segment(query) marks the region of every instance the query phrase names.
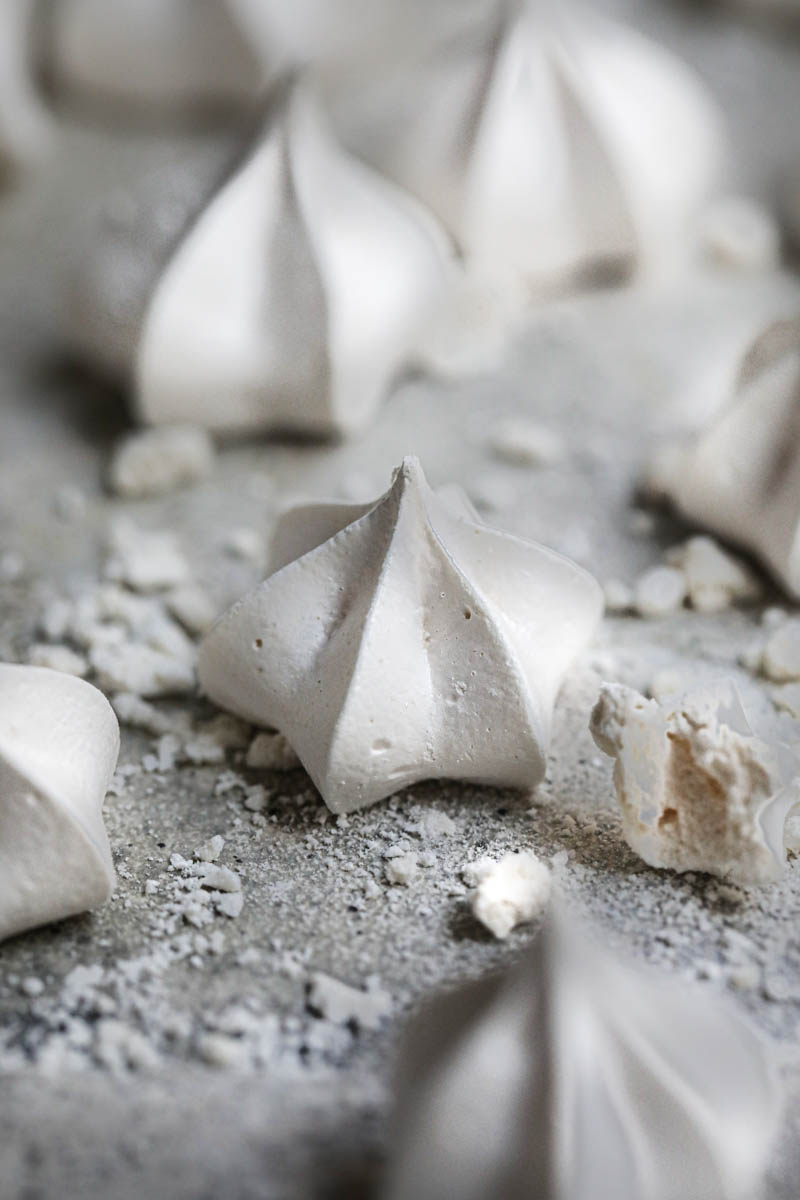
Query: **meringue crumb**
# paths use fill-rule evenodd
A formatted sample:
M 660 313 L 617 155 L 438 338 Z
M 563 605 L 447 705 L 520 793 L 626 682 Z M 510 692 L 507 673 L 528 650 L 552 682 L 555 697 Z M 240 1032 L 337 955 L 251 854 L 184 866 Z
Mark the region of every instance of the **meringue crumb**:
M 551 872 L 532 850 L 505 854 L 499 861 L 486 856 L 465 866 L 461 873 L 466 884 L 475 889 L 471 904 L 473 914 L 497 938 L 504 941 L 518 925 L 532 922 L 542 915 L 548 906 L 551 890 Z
M 209 477 L 214 469 L 215 453 L 213 443 L 208 433 L 197 426 L 167 426 L 156 429 L 150 429 L 127 436 L 116 445 L 109 468 L 108 480 L 111 491 L 126 498 L 140 498 L 164 494 L 183 486 Z

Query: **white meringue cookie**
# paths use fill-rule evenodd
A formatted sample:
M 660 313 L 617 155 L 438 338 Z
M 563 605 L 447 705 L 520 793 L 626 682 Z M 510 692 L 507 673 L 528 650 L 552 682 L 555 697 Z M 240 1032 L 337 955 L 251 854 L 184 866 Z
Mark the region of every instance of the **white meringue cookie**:
M 688 519 L 755 553 L 791 595 L 800 598 L 800 318 L 775 324 L 752 346 L 741 368 L 735 392 L 727 407 L 703 432 L 662 449 L 650 469 L 650 488 L 668 498 Z
M 800 758 L 790 748 L 755 737 L 734 684 L 730 682 L 664 705 L 620 684 L 605 684 L 591 716 L 591 732 L 598 747 L 615 760 L 614 781 L 623 816 L 623 830 L 627 843 L 651 866 L 679 871 L 705 871 L 742 884 L 767 883 L 779 878 L 786 868 L 785 828 L 788 815 L 800 802 Z
M 267 73 L 262 46 L 254 47 L 250 31 L 241 20 L 235 0 L 120 0 L 49 0 L 46 30 L 46 64 L 57 92 L 107 109 L 109 105 L 141 111 L 182 111 L 253 103 L 264 84 Z
M 102 806 L 106 790 L 117 761 L 120 729 L 110 705 L 97 689 L 80 679 L 44 668 L 0 664 L 0 939 L 92 908 L 107 900 L 116 882 L 110 849 L 102 818 Z
M 697 213 L 716 179 L 722 156 L 721 124 L 714 106 L 688 68 L 655 43 L 593 12 L 531 0 L 494 5 L 495 24 L 471 38 L 462 35 L 411 69 L 405 61 L 394 74 L 383 68 L 359 90 L 344 81 L 337 105 L 345 141 L 428 204 L 457 238 L 477 275 L 537 287 L 560 284 L 600 266 L 671 266 L 680 246 L 687 257 Z
M 278 529 L 272 565 L 275 573 L 222 617 L 200 647 L 199 677 L 203 688 L 218 704 L 257 724 L 275 727 L 285 734 L 333 812 L 347 812 L 369 805 L 414 782 L 433 777 L 455 778 L 493 785 L 533 788 L 544 775 L 553 705 L 568 665 L 589 639 L 602 612 L 602 590 L 586 572 L 553 551 L 483 525 L 452 492 L 443 498 L 430 491 L 417 460 L 408 458 L 396 472 L 390 490 L 372 506 L 314 504 L 289 514 Z
M 47 145 L 51 131 L 49 119 L 34 86 L 32 71 L 32 21 L 34 0 L 14 0 L 0 6 L 0 177 L 11 176 L 39 158 Z
M 506 975 L 482 981 L 435 1001 L 416 1023 L 400 1056 L 398 1147 L 384 1195 L 387 1200 L 501 1200 L 522 1196 L 549 1200 L 749 1200 L 757 1194 L 780 1111 L 777 1076 L 764 1043 L 727 1000 L 699 987 L 619 964 L 561 916 L 548 922 L 525 960 Z
M 242 166 L 213 199 L 179 245 L 156 288 L 144 322 L 137 362 L 137 406 L 143 420 L 155 423 L 189 422 L 227 431 L 274 428 L 320 434 L 350 431 L 367 421 L 410 354 L 448 282 L 451 263 L 447 239 L 418 203 L 340 149 L 329 132 L 315 98 L 303 84 L 296 84 L 280 98 L 266 132 Z

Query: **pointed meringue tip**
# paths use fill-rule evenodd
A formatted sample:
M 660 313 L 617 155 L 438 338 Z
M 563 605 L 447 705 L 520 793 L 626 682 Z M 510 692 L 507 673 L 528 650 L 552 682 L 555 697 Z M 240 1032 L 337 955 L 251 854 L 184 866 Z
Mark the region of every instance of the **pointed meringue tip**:
M 397 489 L 403 490 L 408 485 L 415 487 L 427 487 L 427 481 L 419 459 L 416 455 L 405 455 L 400 464 L 394 471 L 390 491 Z

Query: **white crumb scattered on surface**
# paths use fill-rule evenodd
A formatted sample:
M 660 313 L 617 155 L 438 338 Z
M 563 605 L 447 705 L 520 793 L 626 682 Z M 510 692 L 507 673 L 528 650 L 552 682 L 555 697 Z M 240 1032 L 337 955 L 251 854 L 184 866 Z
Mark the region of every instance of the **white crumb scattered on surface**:
M 566 445 L 560 433 L 542 424 L 521 418 L 511 417 L 498 422 L 489 436 L 487 444 L 492 454 L 500 460 L 516 466 L 539 467 L 556 465 L 566 458 Z
M 309 1007 L 334 1024 L 344 1025 L 352 1023 L 362 1028 L 372 1030 L 378 1029 L 383 1021 L 391 1015 L 393 1004 L 391 996 L 378 985 L 377 981 L 371 981 L 372 985 L 364 989 L 357 989 L 322 972 L 314 972 L 309 979 L 308 999 Z
M 262 769 L 283 771 L 297 769 L 300 765 L 300 760 L 282 733 L 260 732 L 253 739 L 248 748 L 245 760 L 246 766 L 253 769 Z
M 217 834 L 212 836 L 207 842 L 194 850 L 194 858 L 201 862 L 213 863 L 220 857 L 225 845 L 225 840 L 221 835 Z
M 127 498 L 139 498 L 160 495 L 180 487 L 209 477 L 214 469 L 215 453 L 212 440 L 205 430 L 192 426 L 172 426 L 138 432 L 123 438 L 116 446 L 109 466 L 108 477 L 110 489 L 118 495 Z
M 193 666 L 150 647 L 133 643 L 126 643 L 118 645 L 96 646 L 90 652 L 89 661 L 100 688 L 109 692 L 130 692 L 146 698 L 191 694 L 195 688 L 195 672 Z
M 758 597 L 760 588 L 752 572 L 738 559 L 721 548 L 711 537 L 697 536 L 672 549 L 666 556 L 667 563 L 683 572 L 685 576 L 689 602 L 696 611 L 707 613 L 720 613 L 738 601 L 751 601 Z
M 126 584 L 137 592 L 156 592 L 175 587 L 186 582 L 190 576 L 190 569 L 174 533 L 166 530 L 146 531 L 139 528 L 126 518 L 119 518 L 113 521 L 109 533 L 109 556 L 106 566 L 106 577 L 110 580 Z
M 547 866 L 531 850 L 507 854 L 498 860 L 486 856 L 466 865 L 462 870 L 462 876 L 467 885 L 475 889 L 471 901 L 472 914 L 497 938 L 503 941 L 519 925 L 529 923 L 539 918 L 546 910 L 551 895 L 551 873 Z
M 206 592 L 198 584 L 186 583 L 168 592 L 165 596 L 165 603 L 172 616 L 191 634 L 198 637 L 206 633 L 218 615 L 217 607 Z
M 28 662 L 32 665 L 47 668 L 79 677 L 85 677 L 89 670 L 89 664 L 85 656 L 73 650 L 67 645 L 37 643 L 32 646 L 28 656 Z
M 636 611 L 642 618 L 661 618 L 669 615 L 681 608 L 687 596 L 687 586 L 686 579 L 682 571 L 670 566 L 659 565 L 647 571 L 639 577 L 634 586 L 634 603 Z
M 458 830 L 456 824 L 448 814 L 436 809 L 428 809 L 421 816 L 415 830 L 424 841 L 433 841 L 454 836 Z
M 598 748 L 615 760 L 614 781 L 623 817 L 623 830 L 630 847 L 652 866 L 680 871 L 704 871 L 743 884 L 765 883 L 780 877 L 786 864 L 783 831 L 787 815 L 800 797 L 797 778 L 800 762 L 786 747 L 768 744 L 751 733 L 734 690 L 728 687 L 662 705 L 621 684 L 605 684 L 591 716 L 591 731 Z
M 406 851 L 387 858 L 384 868 L 386 880 L 392 885 L 410 887 L 418 877 L 420 865 L 419 855 L 413 851 Z
M 184 726 L 184 722 L 176 723 L 175 717 L 162 711 L 138 695 L 131 692 L 117 692 L 110 697 L 112 706 L 121 724 L 144 731 L 156 737 L 177 732 L 177 723 Z

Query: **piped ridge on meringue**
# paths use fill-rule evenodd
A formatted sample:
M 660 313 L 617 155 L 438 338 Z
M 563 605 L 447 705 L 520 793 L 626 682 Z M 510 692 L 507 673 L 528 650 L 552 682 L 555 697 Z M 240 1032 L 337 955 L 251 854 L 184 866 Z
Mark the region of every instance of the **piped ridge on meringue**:
M 367 806 L 419 780 L 438 777 L 527 789 L 543 778 L 554 701 L 567 668 L 592 635 L 602 610 L 602 592 L 589 574 L 555 552 L 485 526 L 452 493 L 442 500 L 430 489 L 416 460 L 408 457 L 398 469 L 389 492 L 371 506 L 311 505 L 288 515 L 276 534 L 275 573 L 222 617 L 200 647 L 199 677 L 204 691 L 218 703 L 249 720 L 284 732 L 332 811 L 345 812 Z

